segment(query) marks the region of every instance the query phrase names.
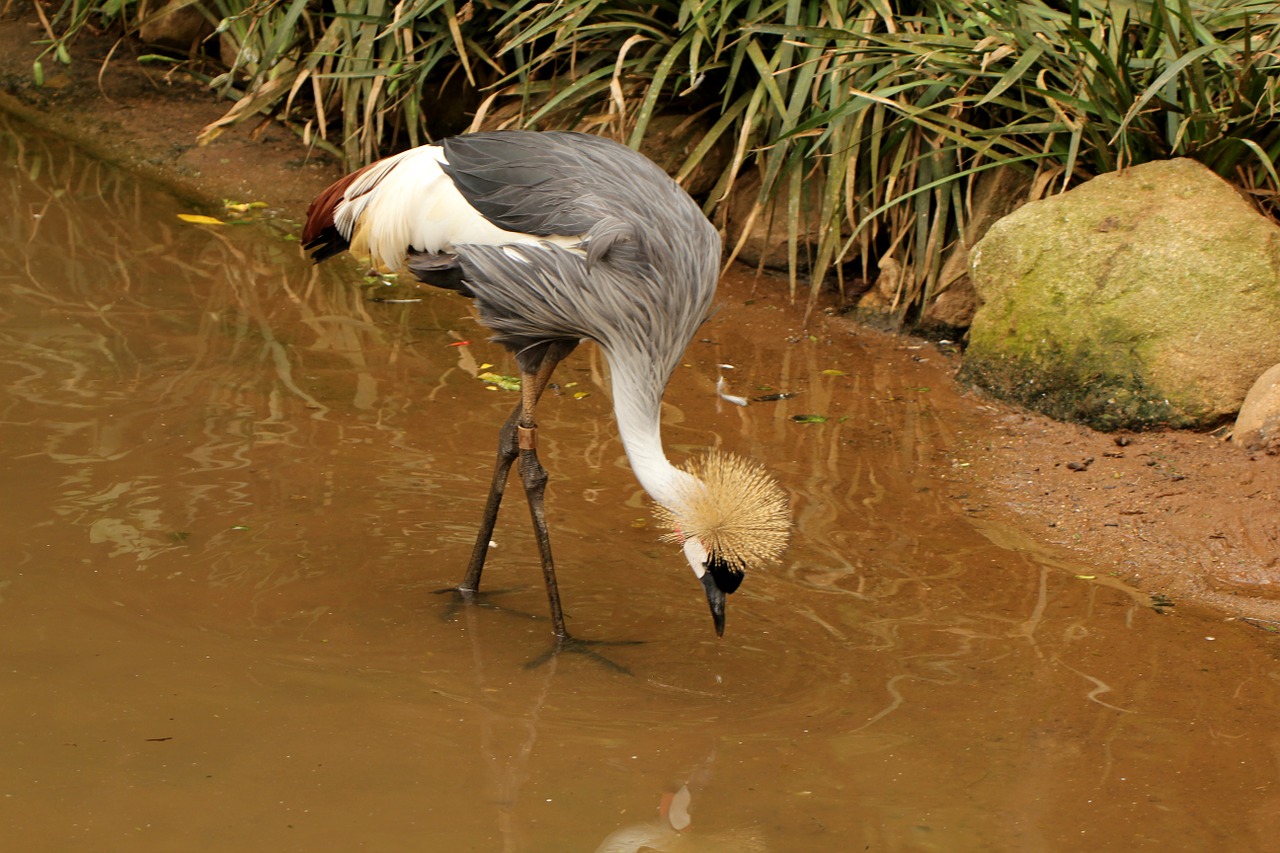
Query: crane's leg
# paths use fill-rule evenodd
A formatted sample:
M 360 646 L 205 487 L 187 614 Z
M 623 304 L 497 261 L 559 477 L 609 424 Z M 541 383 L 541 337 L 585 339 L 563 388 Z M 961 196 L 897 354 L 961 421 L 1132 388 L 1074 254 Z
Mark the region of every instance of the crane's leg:
M 488 498 L 466 574 L 457 589 L 464 597 L 477 592 L 511 465 L 519 458 L 521 478 L 528 498 L 550 603 L 554 632 L 558 638 L 566 635 L 558 593 L 545 518 L 544 495 L 547 475 L 537 459 L 535 409 L 556 365 L 576 347 L 573 341 L 558 341 L 547 344 L 533 372 L 522 368 L 521 400 L 500 430 L 496 462 Z
M 575 342 L 552 342 L 547 348 L 535 373 L 524 373 L 522 379 L 522 413 L 516 426 L 520 476 L 525 490 L 540 556 L 555 637 L 559 639 L 568 638 L 559 596 L 545 513 L 544 497 L 548 474 L 538 460 L 536 448 L 537 429 L 534 414 L 537 403 L 555 367 L 575 346 Z
M 457 588 L 464 595 L 478 591 L 480 581 L 511 465 L 518 456 L 518 450 L 516 429 L 524 408 L 523 399 L 514 409 L 500 430 L 496 463 L 486 504 L 466 574 Z
M 536 425 L 533 419 L 533 411 L 540 391 L 555 364 L 571 350 L 572 346 L 557 356 L 549 355 L 537 373 L 541 380 L 534 385 L 539 389 L 531 401 L 527 400 L 517 430 L 521 479 L 525 489 L 540 553 L 544 577 L 551 613 L 555 643 L 547 653 L 526 665 L 532 669 L 552 659 L 560 652 L 567 651 L 585 655 L 611 670 L 623 674 L 631 674 L 629 670 L 597 652 L 594 647 L 605 645 L 631 645 L 633 641 L 612 641 L 586 640 L 570 637 L 566 629 L 558 591 L 544 507 L 544 494 L 548 476 L 538 459 L 536 449 Z

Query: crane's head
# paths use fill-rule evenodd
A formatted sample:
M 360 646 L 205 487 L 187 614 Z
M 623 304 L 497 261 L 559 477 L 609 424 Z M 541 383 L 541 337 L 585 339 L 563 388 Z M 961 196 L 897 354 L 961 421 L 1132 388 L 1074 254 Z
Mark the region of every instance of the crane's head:
M 662 538 L 681 544 L 685 557 L 704 588 L 718 635 L 723 635 L 726 595 L 735 591 L 741 583 L 746 569 L 776 562 L 785 549 L 789 535 L 790 515 L 786 495 L 776 481 L 757 464 L 732 455 L 713 450 L 691 462 L 684 470 L 689 476 L 681 487 L 674 506 L 659 506 L 656 511 L 659 519 L 672 530 Z

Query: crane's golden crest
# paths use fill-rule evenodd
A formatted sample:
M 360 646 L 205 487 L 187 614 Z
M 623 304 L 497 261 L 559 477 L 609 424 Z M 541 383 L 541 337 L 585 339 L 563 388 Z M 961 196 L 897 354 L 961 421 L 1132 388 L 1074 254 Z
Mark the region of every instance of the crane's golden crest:
M 660 521 L 673 530 L 662 539 L 678 543 L 689 537 L 696 537 L 713 557 L 718 557 L 740 567 L 777 562 L 786 547 L 790 529 L 790 513 L 786 495 L 774 479 L 758 464 L 734 455 L 712 450 L 688 463 L 683 469 L 694 478 L 679 496 L 682 505 L 678 511 L 661 506 L 654 511 Z

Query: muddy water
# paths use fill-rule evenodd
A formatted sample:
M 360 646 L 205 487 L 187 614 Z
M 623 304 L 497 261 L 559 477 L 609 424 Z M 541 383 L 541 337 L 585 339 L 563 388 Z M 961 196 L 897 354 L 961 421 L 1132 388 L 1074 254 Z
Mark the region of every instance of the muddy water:
M 984 440 L 970 402 L 950 396 L 928 351 L 866 337 L 797 335 L 791 309 L 736 282 L 673 382 L 665 418 L 673 457 L 712 441 L 766 460 L 794 495 L 796 539 L 781 569 L 753 575 L 730 601 L 727 636 L 717 642 L 697 582 L 656 532 L 613 429 L 601 357 L 588 346 L 565 365 L 541 411 L 543 459 L 552 473 L 549 508 L 570 629 L 585 638 L 642 642 L 599 647 L 626 675 L 577 654 L 529 666 L 550 647 L 545 602 L 521 496 L 510 495 L 487 577 L 492 606 L 459 608 L 435 591 L 459 579 L 481 504 L 497 427 L 515 399 L 476 376 L 514 372 L 457 296 L 362 286 L 352 265 L 306 266 L 284 220 L 221 228 L 180 223 L 184 204 L 58 142 L 4 125 L 0 231 L 0 508 L 0 834 L 10 850 L 883 850 L 1272 849 L 1280 831 L 1278 665 L 1268 634 L 1205 613 L 1158 614 L 1101 566 L 1075 565 L 983 520 L 954 471 Z M 715 378 L 723 372 L 737 393 L 803 392 L 790 400 L 735 408 L 715 399 Z M 831 420 L 801 426 L 791 417 L 813 412 Z

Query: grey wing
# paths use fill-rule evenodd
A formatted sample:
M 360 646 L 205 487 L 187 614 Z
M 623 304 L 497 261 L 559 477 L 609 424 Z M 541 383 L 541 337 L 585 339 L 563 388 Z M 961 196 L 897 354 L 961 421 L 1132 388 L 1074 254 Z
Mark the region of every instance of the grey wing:
M 465 135 L 442 140 L 446 161 L 442 167 L 467 202 L 490 222 L 504 230 L 539 236 L 584 236 L 591 265 L 620 243 L 639 244 L 638 231 L 625 215 L 630 207 L 628 193 L 635 191 L 634 171 L 640 158 L 642 168 L 657 169 L 630 149 L 604 139 L 581 133 L 508 131 Z

